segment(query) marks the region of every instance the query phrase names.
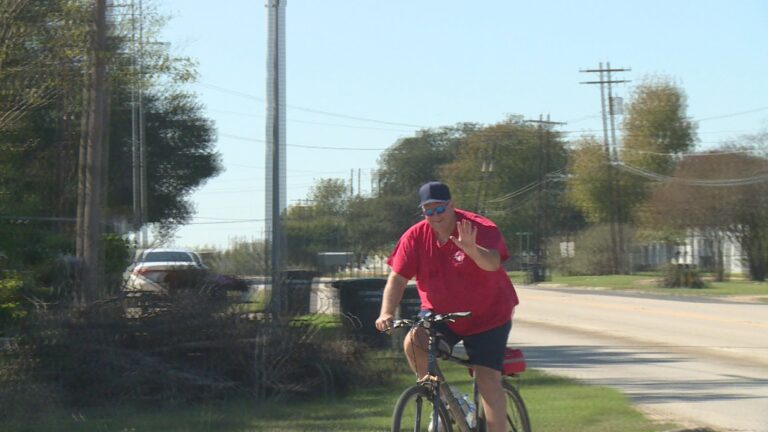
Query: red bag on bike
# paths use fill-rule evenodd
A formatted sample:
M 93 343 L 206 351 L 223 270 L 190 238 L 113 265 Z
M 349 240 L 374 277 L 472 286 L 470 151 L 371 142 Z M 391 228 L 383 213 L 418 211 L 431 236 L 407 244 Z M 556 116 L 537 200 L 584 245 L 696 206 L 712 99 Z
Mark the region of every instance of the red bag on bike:
M 507 347 L 505 350 L 502 374 L 505 375 L 515 375 L 524 372 L 526 369 L 526 362 L 522 350 Z M 472 368 L 468 368 L 468 372 L 472 377 L 474 372 Z
M 505 353 L 503 365 L 503 375 L 512 375 L 521 373 L 526 370 L 526 364 L 524 356 L 522 350 L 510 348 L 509 347 L 505 349 Z

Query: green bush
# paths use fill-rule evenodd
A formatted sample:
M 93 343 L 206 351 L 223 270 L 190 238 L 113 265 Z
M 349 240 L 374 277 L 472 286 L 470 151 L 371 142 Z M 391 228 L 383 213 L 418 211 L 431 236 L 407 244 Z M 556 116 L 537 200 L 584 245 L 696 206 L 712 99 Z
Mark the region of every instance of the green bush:
M 4 276 L 0 273 L 0 336 L 7 336 L 13 333 L 13 329 L 18 326 L 21 319 L 25 317 L 28 313 L 25 307 L 23 293 L 24 283 L 18 274 L 12 273 Z
M 107 234 L 103 236 L 105 256 L 104 264 L 105 276 L 105 282 L 109 293 L 113 294 L 117 292 L 122 283 L 123 275 L 124 271 L 130 263 L 129 242 L 117 234 Z
M 203 253 L 204 262 L 214 271 L 218 273 L 230 275 L 261 275 L 265 274 L 266 263 L 265 252 L 265 247 L 263 243 L 238 240 L 231 244 L 229 248 L 223 251 L 215 250 Z
M 680 287 L 689 288 L 705 288 L 706 285 L 702 279 L 699 271 L 696 266 L 685 264 L 668 264 L 664 269 L 664 273 L 661 282 L 661 287 L 672 288 Z
M 574 243 L 574 257 L 563 257 L 560 248 L 560 238 L 555 239 L 550 243 L 548 256 L 550 265 L 562 275 L 603 275 L 612 274 L 613 270 L 612 261 L 613 260 L 611 251 L 612 247 L 610 225 L 606 224 L 592 226 L 575 234 L 570 240 Z M 624 249 L 629 251 L 633 237 L 633 233 L 627 226 L 622 227 Z M 626 256 L 622 256 L 618 258 L 626 261 Z

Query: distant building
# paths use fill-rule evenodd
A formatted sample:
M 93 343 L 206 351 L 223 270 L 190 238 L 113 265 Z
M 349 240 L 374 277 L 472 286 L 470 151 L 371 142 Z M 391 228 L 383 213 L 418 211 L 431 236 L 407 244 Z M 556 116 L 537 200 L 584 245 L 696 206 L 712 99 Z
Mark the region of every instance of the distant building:
M 638 270 L 658 268 L 668 263 L 693 265 L 705 271 L 713 270 L 717 259 L 716 254 L 720 253 L 723 264 L 724 272 L 734 274 L 746 274 L 749 270 L 745 267 L 744 258 L 740 245 L 723 234 L 718 236 L 708 235 L 697 230 L 690 230 L 684 241 L 677 245 L 672 245 L 660 242 L 655 242 L 637 247 L 633 256 L 632 269 Z M 715 237 L 722 238 L 719 245 Z

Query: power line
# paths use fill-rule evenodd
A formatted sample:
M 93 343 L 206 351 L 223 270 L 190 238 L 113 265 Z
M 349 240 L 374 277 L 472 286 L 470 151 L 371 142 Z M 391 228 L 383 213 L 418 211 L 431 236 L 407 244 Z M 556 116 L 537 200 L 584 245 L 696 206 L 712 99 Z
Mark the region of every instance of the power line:
M 298 144 L 285 144 L 289 147 L 293 147 L 310 149 L 325 150 L 340 150 L 363 151 L 382 151 L 387 150 L 382 148 L 365 148 L 345 147 L 323 146 L 300 145 Z M 245 137 L 236 135 L 219 133 L 219 136 L 234 139 L 252 142 L 266 143 L 266 140 L 254 138 Z
M 735 113 L 727 114 L 700 119 L 697 121 L 705 121 L 725 118 L 754 113 L 768 110 L 768 107 L 761 107 L 750 110 L 737 112 Z
M 228 221 L 206 222 L 191 222 L 185 225 L 208 225 L 231 224 L 249 223 L 258 222 L 263 222 L 267 219 L 247 219 L 249 220 L 232 221 Z
M 665 153 L 631 149 L 627 148 L 623 148 L 624 151 L 633 153 L 648 154 L 663 156 L 680 157 L 700 157 L 716 155 L 737 154 L 748 154 L 753 153 L 760 150 L 758 149 L 735 150 L 731 151 L 718 151 L 714 153 Z
M 302 111 L 333 117 L 349 119 L 354 120 L 394 126 L 400 126 L 412 128 L 426 129 L 429 127 L 422 125 L 418 125 L 398 122 L 394 122 L 349 115 L 345 114 L 326 111 L 305 107 L 285 104 L 285 106 L 292 109 Z M 262 102 L 266 102 L 265 99 L 239 91 L 228 89 L 214 85 L 200 82 L 198 85 L 218 91 Z
M 386 121 L 331 112 L 305 107 L 290 105 L 286 105 L 288 108 L 310 112 L 312 113 L 375 123 L 422 129 L 428 129 L 427 126 Z M 265 99 L 246 93 L 206 83 L 198 82 L 197 84 L 204 87 L 221 92 L 266 103 Z M 692 121 L 699 122 L 724 118 L 739 116 L 768 110 L 768 107 L 760 107 L 758 108 L 720 115 L 698 119 L 692 119 Z M 376 128 L 361 126 L 335 124 L 297 120 L 289 120 L 292 122 L 298 122 L 330 126 L 379 130 L 406 132 L 411 132 L 405 130 L 381 128 Z M 569 124 L 597 118 L 600 114 L 593 114 L 567 121 Z M 562 133 L 573 133 L 598 132 L 594 129 L 588 129 L 579 131 L 559 131 Z M 253 114 L 240 113 L 229 111 L 220 111 L 238 115 L 257 116 Z M 629 80 L 613 80 L 612 83 L 625 83 L 630 82 Z M 602 81 L 588 81 L 583 84 L 600 84 Z M 580 72 L 595 72 L 600 71 L 597 69 L 587 69 Z M 611 71 L 631 71 L 631 69 L 611 69 Z M 614 110 L 613 102 L 611 102 L 611 110 Z M 482 133 L 493 134 L 496 132 L 483 132 Z M 603 81 L 604 85 L 609 81 Z
M 513 198 L 531 191 L 537 188 L 542 183 L 550 181 L 554 181 L 555 177 L 559 174 L 563 172 L 563 169 L 559 169 L 551 172 L 544 175 L 545 180 L 539 181 L 535 181 L 524 186 L 516 190 L 506 194 L 486 201 L 486 202 L 491 203 L 496 203 L 506 201 Z
M 414 132 L 412 130 L 377 127 L 367 126 L 360 126 L 343 124 L 319 122 L 304 120 L 286 119 L 287 122 L 292 123 L 298 123 L 311 124 L 315 125 L 337 127 L 370 130 L 374 130 L 392 132 Z M 225 110 L 211 109 L 209 107 L 208 111 L 241 116 L 259 118 L 264 118 L 264 116 L 262 115 Z
M 731 187 L 752 185 L 768 181 L 768 173 L 758 175 L 744 178 L 724 179 L 692 179 L 669 176 L 653 172 L 637 167 L 629 165 L 623 162 L 618 161 L 611 164 L 623 171 L 658 182 L 677 182 L 693 186 L 710 187 Z

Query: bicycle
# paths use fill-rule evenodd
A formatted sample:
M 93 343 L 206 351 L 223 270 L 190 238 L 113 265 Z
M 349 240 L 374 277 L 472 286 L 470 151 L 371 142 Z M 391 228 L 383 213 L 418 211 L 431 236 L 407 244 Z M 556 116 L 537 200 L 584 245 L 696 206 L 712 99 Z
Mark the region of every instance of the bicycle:
M 392 321 L 391 329 L 408 326 L 413 329 L 421 327 L 427 330 L 429 338 L 428 357 L 428 373 L 413 386 L 405 390 L 398 399 L 393 414 L 392 432 L 407 431 L 452 432 L 455 424 L 461 432 L 482 432 L 486 431 L 484 413 L 475 377 L 468 359 L 456 356 L 448 346 L 440 338 L 432 324 L 454 320 L 470 316 L 471 312 L 462 312 L 443 314 L 437 314 L 424 310 L 416 320 L 402 319 Z M 507 400 L 507 430 L 517 432 L 531 432 L 528 414 L 522 398 L 514 385 L 506 377 L 515 376 L 524 370 L 524 361 L 515 364 L 510 363 L 510 368 L 505 364 L 502 380 L 502 384 Z M 473 396 L 471 401 L 457 398 L 438 366 L 437 361 L 438 357 L 467 367 L 472 377 Z M 507 354 L 513 358 L 522 359 L 522 351 L 507 347 Z M 462 409 L 462 401 L 468 409 Z M 472 410 L 472 405 L 478 409 Z

